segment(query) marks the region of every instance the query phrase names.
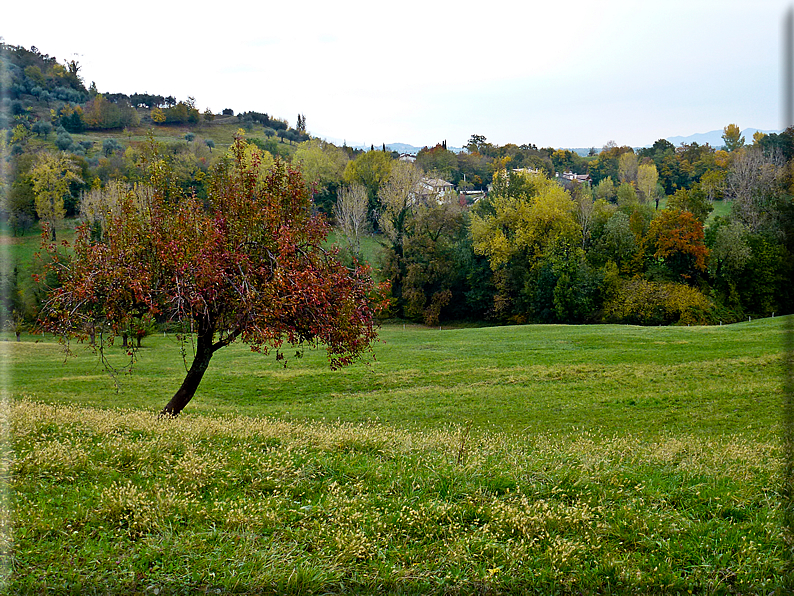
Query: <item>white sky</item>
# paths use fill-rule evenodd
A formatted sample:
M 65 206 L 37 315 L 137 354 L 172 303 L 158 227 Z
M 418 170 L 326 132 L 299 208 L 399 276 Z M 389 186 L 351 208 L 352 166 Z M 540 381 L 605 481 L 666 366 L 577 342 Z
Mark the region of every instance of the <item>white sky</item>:
M 352 144 L 408 143 L 422 147 L 446 140 L 449 146 L 462 146 L 474 132 L 493 142 L 562 147 L 600 147 L 610 140 L 634 146 L 648 145 L 658 138 L 717 130 L 734 121 L 742 128 L 780 129 L 782 18 L 793 2 L 780 0 L 668 0 L 653 3 L 640 0 L 573 0 L 568 2 L 403 0 L 389 3 L 360 0 L 311 0 L 204 3 L 200 2 L 114 3 L 93 0 L 71 4 L 49 0 L 35 3 L 9 2 L 0 11 L 0 34 L 8 44 L 37 47 L 43 54 L 80 61 L 86 85 L 95 80 L 100 92 L 149 92 L 183 99 L 193 95 L 200 109 L 268 112 L 294 124 L 298 113 L 304 113 L 311 134 Z

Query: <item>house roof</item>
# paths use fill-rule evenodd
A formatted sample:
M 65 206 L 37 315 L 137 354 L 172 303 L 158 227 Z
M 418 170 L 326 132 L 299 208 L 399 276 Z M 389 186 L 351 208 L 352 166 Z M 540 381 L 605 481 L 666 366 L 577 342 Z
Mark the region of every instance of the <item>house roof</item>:
M 421 182 L 425 185 L 432 188 L 451 188 L 455 186 L 453 184 L 444 180 L 436 178 L 423 178 Z

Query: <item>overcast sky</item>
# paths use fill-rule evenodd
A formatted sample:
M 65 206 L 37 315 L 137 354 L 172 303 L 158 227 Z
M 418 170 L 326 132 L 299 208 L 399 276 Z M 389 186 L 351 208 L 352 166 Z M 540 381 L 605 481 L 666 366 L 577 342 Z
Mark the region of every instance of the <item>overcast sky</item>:
M 5 2 L 0 34 L 8 44 L 32 47 L 59 59 L 78 59 L 86 85 L 95 80 L 100 92 L 149 92 L 184 99 L 192 95 L 200 109 L 266 112 L 295 124 L 297 113 L 305 114 L 310 134 L 353 144 L 404 142 L 422 147 L 446 140 L 449 146 L 461 146 L 476 132 L 492 142 L 561 147 L 600 147 L 610 140 L 634 146 L 648 145 L 659 138 L 712 131 L 733 122 L 743 128 L 780 129 L 782 18 L 792 3 L 779 0 L 666 0 L 662 2 L 592 0 L 561 2 L 403 0 L 399 2 L 303 0 L 251 3 L 232 0 L 210 4 L 179 2 L 108 3 L 93 0 L 74 4 L 50 2 Z

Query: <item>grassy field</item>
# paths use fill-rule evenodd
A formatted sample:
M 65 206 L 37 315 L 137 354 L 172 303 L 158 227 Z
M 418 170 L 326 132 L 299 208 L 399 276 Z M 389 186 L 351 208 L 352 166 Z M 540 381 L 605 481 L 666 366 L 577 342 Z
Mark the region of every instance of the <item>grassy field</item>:
M 111 380 L 83 345 L 68 360 L 51 339 L 23 336 L 24 342 L 0 341 L 5 362 L 12 369 L 7 416 L 12 448 L 10 494 L 14 535 L 6 586 L 10 592 L 136 593 L 372 593 L 558 593 L 783 594 L 784 552 L 779 510 L 781 478 L 781 341 L 784 318 L 719 327 L 540 326 L 445 329 L 385 326 L 372 363 L 329 372 L 322 351 L 310 350 L 286 366 L 236 345 L 218 352 L 195 399 L 177 420 L 158 420 L 155 415 L 185 375 L 178 344 L 172 337 L 147 337 L 134 373 Z
M 491 328 L 433 329 L 400 325 L 383 328 L 371 362 L 338 371 L 329 370 L 322 350 L 308 349 L 300 359 L 288 350 L 286 367 L 272 358 L 251 353 L 244 344 L 234 345 L 217 353 L 189 410 L 197 413 L 361 422 L 369 420 L 421 428 L 473 422 L 479 430 L 516 432 L 571 432 L 580 428 L 602 432 L 654 434 L 659 432 L 726 433 L 773 436 L 778 425 L 780 338 L 783 317 L 722 327 L 526 326 Z M 156 412 L 179 386 L 186 370 L 175 337 L 158 335 L 146 338 L 133 374 L 112 378 L 104 372 L 92 350 L 80 343 L 73 346 L 74 356 L 67 359 L 57 343 L 37 337 L 5 344 L 13 371 L 13 395 L 58 404 L 72 404 L 103 408 L 128 407 Z M 109 360 L 119 367 L 129 360 L 124 350 L 118 347 L 109 349 Z

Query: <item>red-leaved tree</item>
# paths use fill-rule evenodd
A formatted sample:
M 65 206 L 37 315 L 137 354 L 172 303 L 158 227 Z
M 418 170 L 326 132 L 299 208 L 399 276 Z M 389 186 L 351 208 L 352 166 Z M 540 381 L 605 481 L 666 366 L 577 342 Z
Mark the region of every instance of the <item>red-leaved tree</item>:
M 279 162 L 266 174 L 261 166 L 259 151 L 237 138 L 227 158 L 210 175 L 207 200 L 184 194 L 173 182 L 167 166 L 154 150 L 148 166 L 149 185 L 136 187 L 108 208 L 112 213 L 100 240 L 93 240 L 88 226 L 79 227 L 73 246 L 63 250 L 51 243 L 45 246 L 59 283 L 49 294 L 41 319 L 41 327 L 65 340 L 86 338 L 90 330 L 103 329 L 111 339 L 129 329 L 132 322 L 148 315 L 160 321 L 176 323 L 196 340 L 194 358 L 183 382 L 161 413 L 176 416 L 194 395 L 215 351 L 241 339 L 257 352 L 278 351 L 283 345 L 324 344 L 333 369 L 349 364 L 367 352 L 376 336 L 373 320 L 373 283 L 366 267 L 347 269 L 323 245 L 328 229 L 322 217 L 312 215 L 310 197 L 299 173 Z
M 709 251 L 704 242 L 704 230 L 703 225 L 690 211 L 672 210 L 665 209 L 650 224 L 647 238 L 654 251 L 654 257 L 662 259 L 671 272 L 679 276 L 682 280 L 690 281 L 706 271 Z

